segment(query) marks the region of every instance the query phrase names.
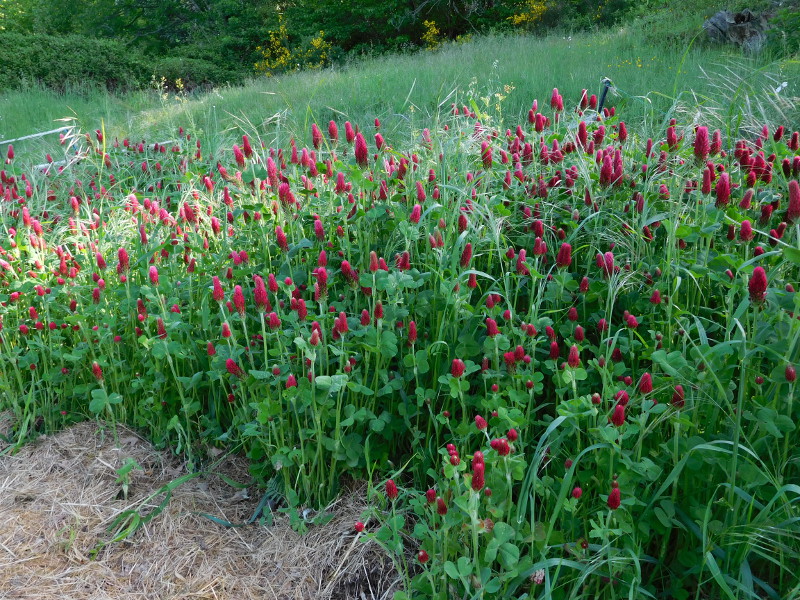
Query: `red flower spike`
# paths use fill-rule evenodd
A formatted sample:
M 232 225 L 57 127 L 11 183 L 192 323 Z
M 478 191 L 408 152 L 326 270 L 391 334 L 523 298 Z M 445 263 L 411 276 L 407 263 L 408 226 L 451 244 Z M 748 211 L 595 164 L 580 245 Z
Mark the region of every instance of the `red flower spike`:
M 152 284 L 154 285 L 158 285 L 159 281 L 159 276 L 157 268 L 155 266 L 151 266 L 149 269 L 149 278 Z
M 417 327 L 415 321 L 410 321 L 408 329 L 408 345 L 412 345 L 416 342 L 417 338 Z
M 245 167 L 245 158 L 244 154 L 237 144 L 233 144 L 233 151 L 234 157 L 238 167 L 243 168 Z
M 744 242 L 751 241 L 754 237 L 754 233 L 751 224 L 749 220 L 744 220 L 741 224 L 739 235 L 739 239 Z
M 345 129 L 346 139 L 348 143 L 353 143 L 356 136 L 356 132 L 349 121 L 345 122 Z
M 127 251 L 123 248 L 118 249 L 118 261 L 119 259 L 118 272 L 128 271 L 129 267 L 129 257 Z
M 394 481 L 391 479 L 386 482 L 386 486 L 385 488 L 387 497 L 392 501 L 396 499 L 399 493 L 396 485 Z
M 609 495 L 607 503 L 609 508 L 612 510 L 618 509 L 621 503 L 621 493 L 619 487 L 614 487 Z
M 255 284 L 254 295 L 256 305 L 266 310 L 268 303 L 268 298 L 266 286 L 263 279 L 259 275 L 254 275 L 253 279 Z M 218 281 L 218 278 L 214 278 Z
M 487 334 L 489 337 L 493 337 L 497 336 L 500 332 L 497 324 L 495 320 L 491 318 L 487 318 L 486 321 L 487 330 Z
M 676 408 L 682 408 L 685 403 L 685 394 L 684 390 L 682 386 L 678 384 L 679 385 L 675 385 L 674 390 L 671 401 L 672 405 Z
M 557 255 L 556 264 L 558 268 L 564 268 L 568 267 L 572 263 L 572 259 L 571 255 L 572 249 L 571 245 L 567 243 L 563 243 Z
M 569 352 L 568 361 L 568 365 L 573 368 L 579 367 L 581 363 L 580 360 L 580 356 L 579 351 L 576 345 L 572 345 L 572 346 Z
M 492 149 L 487 141 L 483 141 L 481 145 L 481 157 L 484 168 L 489 169 L 492 167 L 493 158 L 492 157 Z
M 230 358 L 226 360 L 226 368 L 228 372 L 232 375 L 238 377 L 242 377 L 243 373 L 241 369 L 235 361 L 234 359 Z
M 552 92 L 550 103 L 551 108 L 556 109 L 558 109 L 559 103 L 559 93 L 558 88 L 554 88 Z
M 476 414 L 475 419 L 476 427 L 480 430 L 484 430 L 486 429 L 488 425 L 486 421 L 482 416 Z
M 483 489 L 485 482 L 485 465 L 481 462 L 473 465 L 472 489 L 477 492 Z
M 103 372 L 101 366 L 97 362 L 93 362 L 92 367 L 92 372 L 95 378 L 98 382 L 102 382 L 104 378 Z
M 625 421 L 625 406 L 621 404 L 616 404 L 611 420 L 614 425 L 618 427 L 622 426 Z
M 233 304 L 237 311 L 240 315 L 244 315 L 245 311 L 245 301 L 243 293 L 241 286 L 236 285 L 234 289 L 233 298 Z
M 582 495 L 582 488 L 578 486 L 576 486 L 572 491 L 572 497 L 576 499 L 580 499 Z
M 788 383 L 792 383 L 796 381 L 797 376 L 795 367 L 792 365 L 787 365 L 785 369 L 785 377 Z
M 363 168 L 367 166 L 368 158 L 368 151 L 366 142 L 362 134 L 359 132 L 355 134 L 355 147 L 354 151 L 357 164 Z M 349 140 L 349 133 L 348 138 Z
M 286 235 L 280 226 L 275 227 L 276 240 L 277 244 L 283 251 L 288 251 L 288 241 Z
M 440 497 L 436 499 L 437 508 L 437 512 L 440 516 L 444 516 L 448 513 L 448 508 L 444 500 Z
M 281 320 L 275 312 L 271 312 L 269 315 L 269 326 L 272 331 L 277 330 L 281 325 Z
M 704 161 L 708 158 L 710 151 L 710 146 L 708 128 L 704 126 L 701 126 L 697 128 L 694 146 L 694 153 L 697 160 Z
M 340 312 L 336 323 L 335 328 L 341 336 L 349 331 L 346 313 L 344 312 Z
M 364 531 L 365 527 L 364 523 L 359 521 L 355 523 L 354 528 L 356 532 L 360 533 Z
M 319 150 L 321 148 L 323 140 L 323 135 L 316 123 L 312 123 L 312 143 L 315 149 Z
M 423 184 L 418 180 L 416 183 L 416 193 L 417 201 L 421 203 L 425 201 L 427 196 L 426 195 Z
M 460 267 L 464 268 L 468 267 L 472 257 L 472 243 L 467 243 L 462 253 L 460 260 Z
M 358 275 L 357 271 L 353 270 L 350 264 L 347 260 L 343 260 L 340 266 L 340 269 L 344 277 L 351 283 L 356 283 L 358 280 Z
M 510 447 L 507 439 L 503 438 L 499 438 L 501 439 L 496 440 L 496 444 L 492 446 L 497 452 L 499 456 L 506 456 L 510 454 Z
M 755 268 L 751 277 L 748 285 L 750 300 L 755 304 L 760 304 L 764 302 L 766 298 L 767 282 L 767 278 L 764 268 L 759 266 Z
M 797 180 L 790 180 L 788 186 L 788 194 L 789 198 L 786 218 L 789 223 L 793 223 L 799 219 L 800 219 L 800 185 Z
M 652 378 L 651 374 L 647 372 L 643 374 L 639 383 L 639 389 L 640 393 L 645 394 L 651 393 L 653 389 Z
M 716 200 L 715 204 L 717 208 L 725 208 L 728 204 L 730 200 L 731 189 L 730 176 L 726 171 L 720 174 L 715 190 L 716 196 Z
M 425 494 L 426 500 L 429 504 L 431 504 L 435 503 L 436 499 L 436 493 L 434 489 L 428 489 Z
M 465 371 L 465 363 L 460 359 L 453 359 L 451 366 L 451 373 L 453 377 L 458 378 L 462 377 Z

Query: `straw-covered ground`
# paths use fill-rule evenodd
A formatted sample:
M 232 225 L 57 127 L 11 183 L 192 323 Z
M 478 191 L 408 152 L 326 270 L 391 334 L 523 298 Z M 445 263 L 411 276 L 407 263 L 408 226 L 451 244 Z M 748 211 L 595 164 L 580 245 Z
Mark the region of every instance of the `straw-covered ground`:
M 290 528 L 287 516 L 277 515 L 272 526 L 254 524 L 229 529 L 198 513 L 207 513 L 232 523 L 244 523 L 252 516 L 262 495 L 256 489 L 247 494 L 229 485 L 218 474 L 191 479 L 173 492 L 168 507 L 126 540 L 103 547 L 92 560 L 92 551 L 113 535 L 107 529 L 116 517 L 131 507 L 148 512 L 140 503 L 163 486 L 186 473 L 178 459 L 157 450 L 130 430 L 119 427 L 117 445 L 111 431 L 88 421 L 51 436 L 44 436 L 14 454 L 0 454 L 0 599 L 126 599 L 233 598 L 237 599 L 381 598 L 390 596 L 398 581 L 391 562 L 379 547 L 355 541 L 353 525 L 364 508 L 363 489 L 344 495 L 329 509 L 335 517 L 325 525 L 314 526 L 302 537 Z M 215 471 L 241 483 L 248 480 L 247 470 L 237 459 L 228 459 Z M 143 468 L 130 471 L 127 500 L 123 496 L 117 471 L 131 457 Z M 8 430 L 9 418 L 0 414 L 0 428 Z M 152 505 L 160 504 L 163 495 L 151 500 Z

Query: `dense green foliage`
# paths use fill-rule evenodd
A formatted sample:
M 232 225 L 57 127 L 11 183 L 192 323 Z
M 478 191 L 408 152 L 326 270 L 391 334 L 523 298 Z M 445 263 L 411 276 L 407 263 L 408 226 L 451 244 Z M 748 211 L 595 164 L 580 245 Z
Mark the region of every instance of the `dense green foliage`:
M 774 52 L 788 55 L 800 53 L 800 2 L 795 1 L 781 7 L 777 12 L 774 22 L 777 31 L 769 38 L 770 45 Z
M 26 84 L 36 83 L 55 89 L 63 89 L 71 85 L 95 84 L 111 90 L 128 87 L 129 81 L 139 82 L 149 75 L 149 68 L 141 54 L 127 52 L 123 44 L 112 40 L 87 38 L 77 35 L 54 36 L 4 32 L 0 32 L 0 45 L 5 49 L 3 59 L 0 63 L 0 89 L 20 87 Z

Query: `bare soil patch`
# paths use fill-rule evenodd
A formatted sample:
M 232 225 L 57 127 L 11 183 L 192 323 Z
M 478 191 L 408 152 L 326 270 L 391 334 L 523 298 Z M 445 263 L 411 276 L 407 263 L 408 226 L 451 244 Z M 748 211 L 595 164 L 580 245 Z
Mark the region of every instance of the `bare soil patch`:
M 268 599 L 389 598 L 399 582 L 391 561 L 379 547 L 356 540 L 353 525 L 365 507 L 363 490 L 350 490 L 328 509 L 335 517 L 327 524 L 313 527 L 302 537 L 290 528 L 287 516 L 276 514 L 272 527 L 255 524 L 228 529 L 197 513 L 207 513 L 233 523 L 244 523 L 252 516 L 262 495 L 254 488 L 246 495 L 215 475 L 194 478 L 175 490 L 166 509 L 126 540 L 103 547 L 92 560 L 91 554 L 98 544 L 111 538 L 108 528 L 115 518 L 187 471 L 177 459 L 154 448 L 132 431 L 120 426 L 117 446 L 110 429 L 101 430 L 96 423 L 81 423 L 55 435 L 43 436 L 15 454 L 0 455 L 0 599 L 40 600 L 69 598 L 75 600 L 126 599 Z M 240 483 L 250 480 L 244 461 L 230 457 L 218 470 Z M 123 498 L 116 471 L 130 456 L 143 468 L 131 472 L 128 498 Z

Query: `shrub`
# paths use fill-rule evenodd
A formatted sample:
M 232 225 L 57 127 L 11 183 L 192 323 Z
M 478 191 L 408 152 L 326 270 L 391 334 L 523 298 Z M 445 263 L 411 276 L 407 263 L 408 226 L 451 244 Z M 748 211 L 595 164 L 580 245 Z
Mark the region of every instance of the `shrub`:
M 768 48 L 777 54 L 790 55 L 800 52 L 800 3 L 796 2 L 791 6 L 785 7 L 778 11 L 776 15 L 771 22 L 773 28 L 770 32 L 768 40 Z
M 84 38 L 76 35 L 62 36 L 0 32 L 0 46 L 11 50 L 5 51 L 3 60 L 0 64 L 0 89 L 14 89 L 30 83 L 36 83 L 58 90 L 73 86 L 99 86 L 114 90 L 139 88 L 151 78 L 148 62 L 143 55 L 129 48 L 119 41 Z

